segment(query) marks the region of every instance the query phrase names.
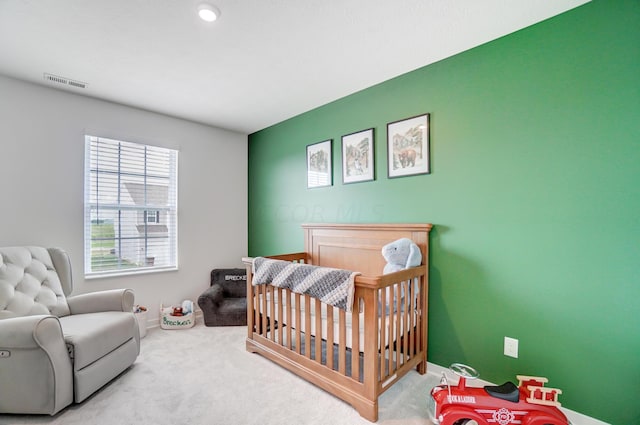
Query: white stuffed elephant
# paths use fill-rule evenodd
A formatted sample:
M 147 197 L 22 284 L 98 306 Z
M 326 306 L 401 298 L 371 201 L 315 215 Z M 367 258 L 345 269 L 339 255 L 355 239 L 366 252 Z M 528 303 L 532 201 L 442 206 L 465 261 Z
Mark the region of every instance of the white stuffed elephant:
M 422 260 L 422 255 L 418 246 L 411 240 L 407 238 L 401 238 L 382 247 L 382 254 L 387 262 L 382 273 L 386 274 L 421 265 Z

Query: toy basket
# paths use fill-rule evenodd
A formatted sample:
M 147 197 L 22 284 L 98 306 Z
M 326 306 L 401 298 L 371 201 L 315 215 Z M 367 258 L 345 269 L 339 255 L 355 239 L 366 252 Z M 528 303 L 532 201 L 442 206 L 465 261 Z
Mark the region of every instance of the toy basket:
M 140 338 L 145 338 L 147 331 L 147 314 L 148 312 L 146 307 L 138 305 L 134 306 L 134 314 L 138 324 L 139 328 L 139 332 Z
M 160 306 L 160 327 L 163 329 L 184 329 L 193 327 L 195 324 L 195 315 L 194 306 L 193 301 L 187 300 L 182 303 L 182 306 L 187 306 L 189 313 L 182 315 L 173 315 L 175 307 L 171 306 L 164 307 L 162 302 Z

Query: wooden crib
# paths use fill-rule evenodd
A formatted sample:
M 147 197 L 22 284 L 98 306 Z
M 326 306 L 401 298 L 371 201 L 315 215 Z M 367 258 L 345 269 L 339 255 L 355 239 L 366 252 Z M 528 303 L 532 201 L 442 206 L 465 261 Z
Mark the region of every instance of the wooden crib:
M 375 422 L 378 418 L 378 396 L 415 367 L 420 374 L 426 373 L 427 357 L 428 275 L 428 236 L 432 224 L 304 224 L 303 228 L 305 239 L 305 252 L 274 256 L 270 258 L 361 272 L 355 279 L 355 294 L 353 311 L 348 313 L 311 297 L 268 285 L 252 285 L 252 258 L 242 259 L 247 268 L 247 351 L 258 353 L 352 405 L 364 418 Z M 420 248 L 423 260 L 421 266 L 382 276 L 385 261 L 381 254 L 381 246 L 403 237 L 411 238 Z

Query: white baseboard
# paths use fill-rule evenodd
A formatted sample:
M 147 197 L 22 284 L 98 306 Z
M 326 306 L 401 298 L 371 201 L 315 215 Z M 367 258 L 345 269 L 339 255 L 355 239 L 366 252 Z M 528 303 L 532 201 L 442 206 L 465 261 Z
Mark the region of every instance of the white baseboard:
M 610 424 L 568 409 L 561 407 L 562 412 L 567 416 L 572 425 L 610 425 Z M 447 372 L 447 379 L 453 384 L 457 384 L 458 379 L 456 375 L 450 372 L 448 368 L 429 362 L 427 369 L 429 374 L 435 375 L 441 377 L 443 372 Z M 496 385 L 496 384 L 480 379 L 472 381 L 478 384 L 477 386 Z

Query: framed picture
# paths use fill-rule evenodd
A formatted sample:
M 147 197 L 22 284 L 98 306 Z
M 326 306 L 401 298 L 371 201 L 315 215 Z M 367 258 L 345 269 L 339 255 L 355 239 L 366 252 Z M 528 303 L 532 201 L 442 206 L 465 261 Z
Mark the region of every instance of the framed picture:
M 387 124 L 388 171 L 389 178 L 430 173 L 429 117 L 428 113 Z
M 332 184 L 332 139 L 331 139 L 313 144 L 307 146 L 306 150 L 307 164 L 307 188 L 313 188 L 331 186 Z
M 374 180 L 375 176 L 374 171 L 374 130 L 372 128 L 347 135 L 342 136 L 342 175 L 344 184 L 351 183 Z

